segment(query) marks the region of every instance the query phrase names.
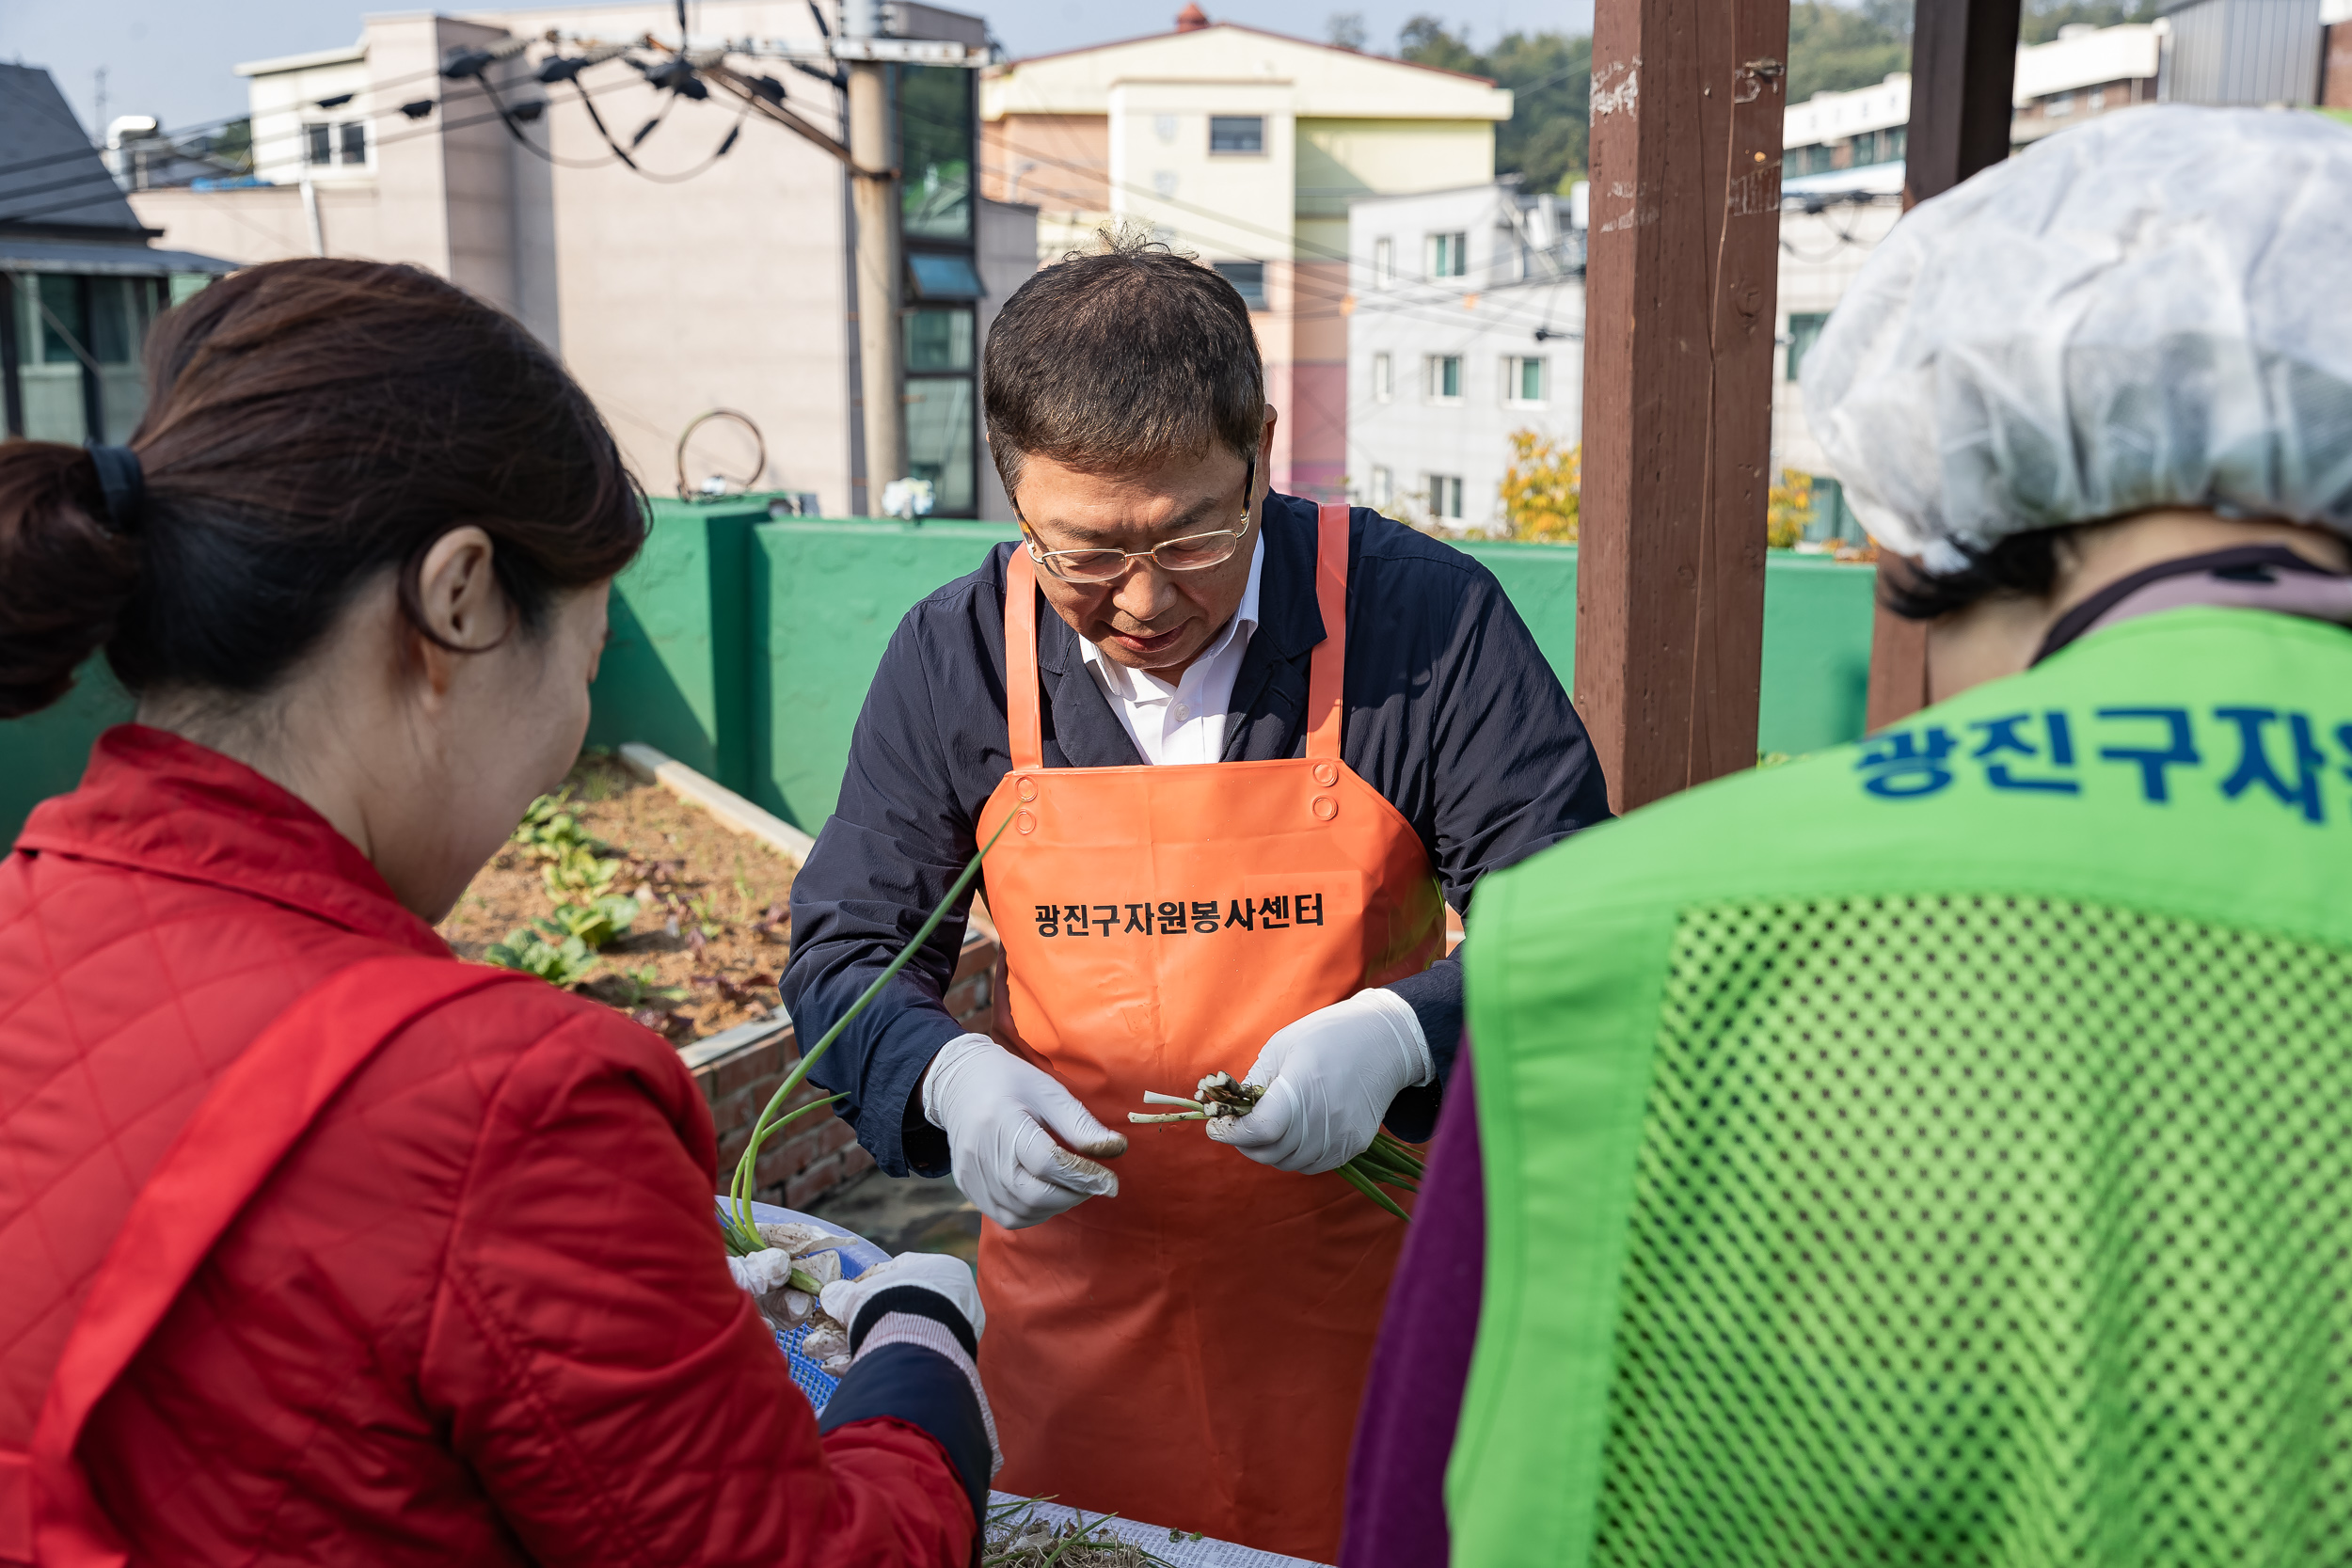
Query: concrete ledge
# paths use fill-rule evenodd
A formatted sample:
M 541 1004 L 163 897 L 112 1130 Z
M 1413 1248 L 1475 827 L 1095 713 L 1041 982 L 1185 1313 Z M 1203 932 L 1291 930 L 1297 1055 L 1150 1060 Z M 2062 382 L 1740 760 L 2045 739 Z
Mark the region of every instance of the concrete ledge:
M 734 830 L 767 844 L 798 866 L 805 863 L 816 841 L 808 834 L 687 766 L 643 743 L 628 742 L 617 748 L 620 759 L 632 774 L 646 782 L 660 784 L 683 800 L 695 803 Z

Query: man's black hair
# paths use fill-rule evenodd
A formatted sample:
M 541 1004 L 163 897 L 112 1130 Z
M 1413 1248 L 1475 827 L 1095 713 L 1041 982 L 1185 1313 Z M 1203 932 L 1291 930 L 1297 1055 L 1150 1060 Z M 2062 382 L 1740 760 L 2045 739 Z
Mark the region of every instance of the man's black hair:
M 1245 460 L 1256 454 L 1264 413 L 1264 371 L 1248 309 L 1234 286 L 1216 272 L 1137 232 L 1106 233 L 1094 252 L 1075 252 L 1035 275 L 1010 297 L 992 327 L 984 355 L 983 397 L 992 455 L 1009 494 L 1016 487 L 1025 459 L 1032 453 L 1089 473 L 1128 473 L 1221 445 Z

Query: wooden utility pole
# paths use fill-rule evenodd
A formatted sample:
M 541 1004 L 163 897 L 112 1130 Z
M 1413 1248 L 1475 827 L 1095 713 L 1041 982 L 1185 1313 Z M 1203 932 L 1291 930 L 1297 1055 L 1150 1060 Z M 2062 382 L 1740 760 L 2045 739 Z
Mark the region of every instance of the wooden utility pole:
M 882 515 L 883 486 L 906 474 L 905 410 L 901 392 L 902 364 L 900 291 L 903 267 L 899 190 L 895 153 L 887 65 L 877 59 L 846 57 L 848 145 L 850 157 L 865 456 L 866 515 Z M 876 0 L 850 0 L 843 8 L 844 57 L 863 45 L 869 50 L 880 30 Z
M 1598 0 L 1595 20 L 1584 402 L 1575 689 L 1620 812 L 1755 763 L 1762 630 L 1788 0 Z
M 1911 95 L 1903 203 L 1906 209 L 1949 189 L 2010 156 L 2015 54 L 2019 40 L 2020 0 L 1915 0 Z M 1875 613 L 1865 723 L 1872 731 L 1898 721 L 1927 705 L 1927 627 L 1892 615 L 1882 607 Z

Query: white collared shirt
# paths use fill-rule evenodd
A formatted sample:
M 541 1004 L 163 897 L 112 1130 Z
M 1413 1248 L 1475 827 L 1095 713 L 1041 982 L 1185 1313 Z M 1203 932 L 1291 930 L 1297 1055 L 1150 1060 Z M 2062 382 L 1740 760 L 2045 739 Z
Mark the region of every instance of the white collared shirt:
M 1227 626 L 1174 685 L 1106 658 L 1093 641 L 1080 639 L 1081 657 L 1146 761 L 1152 765 L 1203 764 L 1218 762 L 1223 749 L 1228 710 L 1246 650 L 1258 624 L 1263 558 L 1263 529 L 1253 543 L 1253 557 L 1243 599 Z

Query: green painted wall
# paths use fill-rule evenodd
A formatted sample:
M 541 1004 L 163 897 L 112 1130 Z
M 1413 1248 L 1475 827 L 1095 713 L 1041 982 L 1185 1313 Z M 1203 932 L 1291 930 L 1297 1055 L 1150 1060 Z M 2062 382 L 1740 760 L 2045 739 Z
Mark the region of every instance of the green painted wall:
M 1758 731 L 1759 752 L 1797 755 L 1860 738 L 1864 731 L 1876 571 L 1825 558 L 1774 552 L 1768 557 Z
M 94 657 L 78 673 L 75 686 L 58 704 L 31 716 L 0 724 L 0 840 L 12 842 L 30 811 L 40 800 L 71 790 L 81 779 L 92 742 L 102 730 L 131 718 L 135 704 L 113 678 L 103 658 Z
M 610 640 L 594 693 L 591 742 L 646 741 L 813 832 L 834 809 L 853 725 L 888 639 L 906 610 L 933 589 L 977 567 L 993 544 L 1014 536 L 1011 527 L 972 522 L 910 524 L 768 518 L 763 502 L 703 505 L 656 500 L 646 549 L 614 585 Z M 1874 574 L 1867 569 L 1775 552 L 1768 562 L 1759 750 L 1802 754 L 1861 734 Z M 11 837 L 35 801 L 73 785 L 97 731 L 130 715 L 129 701 L 96 661 L 72 695 L 53 710 L 0 726 L 0 830 Z M 1494 572 L 1565 684 L 1572 684 L 1577 552 L 1559 546 L 1482 542 L 1462 546 Z
M 1773 551 L 1768 557 L 1758 738 L 1759 752 L 1802 754 L 1854 739 L 1863 733 L 1875 571 L 1820 557 Z M 1577 551 L 1572 546 L 1480 542 L 1458 546 L 1493 571 L 1565 687 L 1573 690 Z
M 809 832 L 818 832 L 834 809 L 855 721 L 890 636 L 906 611 L 938 586 L 977 569 L 995 544 L 1017 536 L 1012 526 L 964 521 L 904 524 L 812 519 L 768 522 L 755 529 L 752 563 L 752 689 L 754 787 L 746 790 L 758 803 Z
M 1573 692 L 1573 676 L 1577 580 L 1577 552 L 1574 546 L 1480 541 L 1456 546 L 1492 571 L 1565 689 Z
M 675 500 L 654 500 L 645 547 L 615 582 L 610 609 L 610 635 L 596 685 L 589 742 L 607 746 L 640 740 L 745 794 L 755 783 L 748 701 L 755 667 L 747 655 L 749 612 L 753 603 L 751 561 L 753 530 L 767 520 L 766 502 L 700 506 Z

